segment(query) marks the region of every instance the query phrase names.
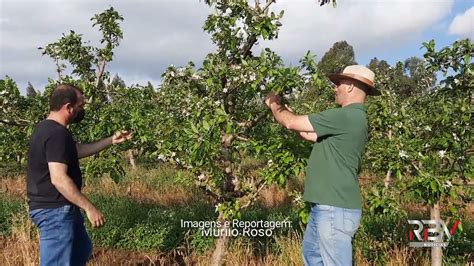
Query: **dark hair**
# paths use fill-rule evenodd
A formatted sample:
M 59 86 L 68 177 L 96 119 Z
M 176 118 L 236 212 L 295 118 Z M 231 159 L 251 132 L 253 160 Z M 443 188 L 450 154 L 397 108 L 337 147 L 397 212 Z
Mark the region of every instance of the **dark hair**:
M 68 84 L 59 84 L 53 91 L 51 94 L 50 99 L 50 110 L 52 111 L 56 111 L 60 110 L 62 106 L 68 103 L 72 104 L 70 105 L 75 105 L 78 99 L 78 93 L 82 94 L 82 91 L 78 88 L 72 85 Z

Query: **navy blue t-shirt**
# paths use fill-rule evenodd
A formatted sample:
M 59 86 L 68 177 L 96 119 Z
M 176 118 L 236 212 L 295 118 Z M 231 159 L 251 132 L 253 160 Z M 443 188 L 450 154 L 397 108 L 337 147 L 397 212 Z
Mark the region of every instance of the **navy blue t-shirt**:
M 27 188 L 28 201 L 30 210 L 46 208 L 44 209 L 57 208 L 66 205 L 72 205 L 56 188 L 52 183 L 48 166 L 48 162 L 57 162 L 67 164 L 68 166 L 67 174 L 73 181 L 80 191 L 82 187 L 82 176 L 80 168 L 76 144 L 71 134 L 67 128 L 53 120 L 46 119 L 38 123 L 33 133 L 30 143 L 28 159 Z

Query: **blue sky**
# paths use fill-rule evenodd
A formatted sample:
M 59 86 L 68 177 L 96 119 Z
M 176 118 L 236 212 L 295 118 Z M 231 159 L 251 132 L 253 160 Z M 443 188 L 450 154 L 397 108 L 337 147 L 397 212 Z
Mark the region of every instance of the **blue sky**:
M 449 26 L 455 17 L 465 12 L 474 6 L 474 1 L 466 0 L 456 0 L 453 4 L 451 11 L 442 19 L 426 29 L 422 33 L 418 38 L 404 44 L 396 49 L 381 49 L 373 52 L 375 54 L 365 54 L 358 58 L 358 63 L 367 64 L 375 56 L 380 59 L 385 59 L 392 65 L 399 61 L 412 56 L 416 56 L 422 58 L 424 53 L 426 50 L 422 48 L 422 43 L 433 39 L 436 43 L 436 47 L 439 49 L 443 47 L 448 46 L 457 40 L 468 37 L 449 33 Z M 474 36 L 474 17 L 471 17 L 470 30 L 470 39 L 472 40 Z
M 108 69 L 112 74 L 118 73 L 128 85 L 132 83 L 145 84 L 150 81 L 155 85 L 159 85 L 162 72 L 171 64 L 178 66 L 193 60 L 199 66 L 207 53 L 215 50 L 208 34 L 202 31 L 202 26 L 207 15 L 212 11 L 202 1 L 194 0 L 105 0 L 101 1 L 83 0 L 0 0 L 0 76 L 9 75 L 16 81 L 23 92 L 30 80 L 36 89 L 42 90 L 49 77 L 56 78 L 54 62 L 36 49 L 52 42 L 71 29 L 83 34 L 85 40 L 91 40 L 92 44 L 98 44 L 99 34 L 96 29 L 91 28 L 90 17 L 112 5 L 126 18 L 122 25 L 125 37 L 115 53 L 115 57 Z M 329 5 L 320 8 L 316 0 L 277 0 L 277 4 L 272 7 L 273 11 L 286 10 L 278 40 L 261 42 L 253 49 L 257 50 L 269 47 L 281 55 L 287 65 L 296 65 L 308 49 L 320 59 L 335 41 L 346 40 L 354 47 L 357 63 L 366 64 L 374 57 L 387 60 L 391 64 L 412 56 L 422 57 L 424 51 L 420 49 L 422 42 L 434 39 L 438 48 L 446 46 L 458 39 L 469 37 L 474 40 L 474 1 L 468 0 L 339 0 L 336 9 Z

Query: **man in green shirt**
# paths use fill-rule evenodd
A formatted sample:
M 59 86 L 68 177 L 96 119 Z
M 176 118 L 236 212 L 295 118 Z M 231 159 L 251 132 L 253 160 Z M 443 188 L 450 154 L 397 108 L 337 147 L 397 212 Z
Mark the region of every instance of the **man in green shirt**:
M 352 239 L 360 223 L 361 211 L 361 200 L 358 177 L 362 157 L 367 140 L 368 131 L 367 116 L 364 105 L 366 95 L 381 95 L 374 87 L 374 73 L 366 67 L 358 65 L 347 66 L 342 73 L 330 75 L 331 81 L 335 84 L 336 102 L 341 108 L 329 109 L 317 114 L 303 115 L 294 114 L 288 107 L 282 105 L 279 96 L 272 92 L 267 96 L 266 103 L 272 111 L 276 121 L 288 129 L 298 132 L 304 139 L 315 142 L 308 162 L 305 180 L 304 199 L 312 204 L 310 217 L 303 240 L 303 257 L 305 265 L 352 265 Z

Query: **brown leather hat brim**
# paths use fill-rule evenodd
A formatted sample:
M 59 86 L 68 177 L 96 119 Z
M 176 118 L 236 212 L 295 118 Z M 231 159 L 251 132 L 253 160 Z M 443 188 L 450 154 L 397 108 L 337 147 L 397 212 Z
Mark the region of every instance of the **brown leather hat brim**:
M 328 75 L 329 78 L 334 84 L 339 85 L 342 79 L 350 79 L 355 80 L 362 83 L 367 87 L 368 91 L 368 95 L 375 96 L 381 95 L 380 91 L 375 88 L 371 82 L 363 77 L 357 75 L 337 74 L 332 74 Z

